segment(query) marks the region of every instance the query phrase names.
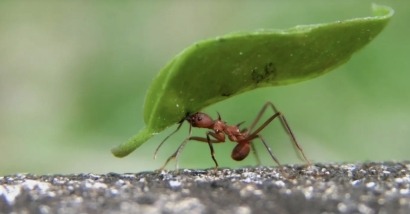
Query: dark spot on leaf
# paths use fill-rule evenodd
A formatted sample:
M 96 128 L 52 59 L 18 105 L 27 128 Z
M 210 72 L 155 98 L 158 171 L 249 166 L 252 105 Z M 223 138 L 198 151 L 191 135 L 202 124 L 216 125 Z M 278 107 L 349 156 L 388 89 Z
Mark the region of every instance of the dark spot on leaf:
M 221 96 L 228 97 L 234 94 L 232 91 L 226 89 L 222 89 L 221 92 Z
M 259 67 L 254 67 L 252 70 L 251 77 L 252 75 L 252 79 L 255 83 L 259 83 L 262 79 L 263 81 L 263 72 L 262 72 L 257 68 Z
M 234 93 L 229 87 L 225 85 L 226 86 L 222 86 L 219 88 L 220 94 L 221 96 L 228 97 L 234 94 Z
M 254 83 L 255 82 L 257 85 L 259 82 L 266 81 L 267 81 L 274 78 L 276 75 L 276 69 L 275 65 L 271 62 L 270 62 L 266 64 L 265 65 L 263 69 L 262 69 L 258 67 L 254 67 L 252 70 L 251 76 Z
M 265 75 L 271 77 L 276 75 L 276 68 L 272 62 L 270 62 L 266 64 L 265 67 Z

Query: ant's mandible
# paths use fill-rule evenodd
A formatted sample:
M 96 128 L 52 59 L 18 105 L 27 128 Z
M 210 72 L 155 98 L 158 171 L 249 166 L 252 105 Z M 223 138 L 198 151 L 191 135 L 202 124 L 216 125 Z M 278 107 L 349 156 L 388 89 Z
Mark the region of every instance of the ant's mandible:
M 179 122 L 178 128 L 165 138 L 159 145 L 155 151 L 154 158 L 156 158 L 156 155 L 159 149 L 167 139 L 179 130 L 185 120 L 190 124 L 188 137 L 184 140 L 173 154 L 167 159 L 165 163 L 159 170 L 163 170 L 172 159 L 176 159 L 176 169 L 178 169 L 178 158 L 186 143 L 191 140 L 208 143 L 212 158 L 215 164 L 215 170 L 219 166 L 215 157 L 213 143 L 221 143 L 225 142 L 227 136 L 230 141 L 237 143 L 232 152 L 231 156 L 235 161 L 240 161 L 246 158 L 252 149 L 259 165 L 260 160 L 256 152 L 254 145 L 252 141 L 256 139 L 260 139 L 274 161 L 279 165 L 281 165 L 277 158 L 273 154 L 270 148 L 264 139 L 259 133 L 276 118 L 278 117 L 285 131 L 289 136 L 293 144 L 300 153 L 304 160 L 309 164 L 311 163 L 306 157 L 300 145 L 299 145 L 284 116 L 271 102 L 266 102 L 249 128 L 240 130 L 239 127 L 241 123 L 234 125 L 229 125 L 223 122 L 218 112 L 218 119 L 214 120 L 211 117 L 204 113 L 199 112 L 189 115 Z M 253 130 L 256 125 L 257 124 L 269 106 L 274 112 L 274 114 L 268 118 L 265 122 L 254 131 Z M 211 130 L 206 133 L 206 137 L 192 136 L 192 127 L 199 128 L 205 128 Z

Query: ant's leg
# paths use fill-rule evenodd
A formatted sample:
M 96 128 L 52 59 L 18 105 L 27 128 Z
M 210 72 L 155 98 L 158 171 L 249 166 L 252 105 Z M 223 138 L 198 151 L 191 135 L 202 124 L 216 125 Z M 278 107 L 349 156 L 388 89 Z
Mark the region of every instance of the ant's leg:
M 215 172 L 219 166 L 215 157 L 215 153 L 214 150 L 210 137 L 210 135 L 214 137 L 215 138 L 212 132 L 207 132 L 206 136 L 208 145 L 209 145 L 210 150 L 211 154 L 211 156 L 215 164 Z
M 194 136 L 191 137 L 191 126 L 190 129 L 189 136 L 184 140 L 173 154 L 167 159 L 165 163 L 159 170 L 163 170 L 166 166 L 172 159 L 176 159 L 176 171 L 178 168 L 178 160 L 179 154 L 180 154 L 187 143 L 188 141 L 192 140 L 202 142 L 208 142 L 207 138 L 200 137 Z M 210 139 L 210 143 L 221 143 L 221 141 Z
M 251 143 L 251 148 L 252 152 L 255 157 L 258 167 L 259 166 L 261 165 L 261 161 L 257 152 L 255 145 L 251 142 L 250 145 Z M 241 133 L 245 133 L 245 132 L 249 133 L 248 129 L 246 128 L 245 128 L 241 130 Z M 239 124 L 240 126 L 243 122 L 240 123 L 235 126 L 238 126 L 239 129 Z
M 297 141 L 284 115 L 279 111 L 277 109 L 271 102 L 267 102 L 266 106 L 267 105 L 271 107 L 275 113 L 279 113 L 279 118 L 283 127 L 291 139 L 293 144 L 299 152 L 298 154 L 300 155 L 301 154 L 304 160 L 310 165 L 311 163 L 307 158 L 302 148 Z
M 215 165 L 215 171 L 219 166 L 215 157 L 215 154 L 214 149 L 212 144 L 215 143 L 222 143 L 225 141 L 218 140 L 215 133 L 211 132 L 207 132 L 206 134 L 206 138 L 200 137 L 195 137 L 195 136 L 190 138 L 190 140 L 196 140 L 194 141 L 204 142 L 208 143 L 210 149 L 212 160 L 214 161 Z M 211 136 L 215 139 L 211 139 L 210 137 Z
M 193 140 L 201 142 L 205 142 L 208 143 L 210 149 L 211 155 L 212 158 L 215 164 L 215 168 L 216 170 L 219 166 L 215 157 L 215 154 L 214 149 L 212 144 L 215 143 L 224 143 L 224 141 L 221 141 L 217 139 L 215 133 L 211 132 L 207 132 L 206 137 L 207 138 L 193 136 L 188 140 Z M 211 136 L 216 139 L 211 139 L 210 136 Z
M 257 135 L 257 139 L 258 138 L 261 140 L 265 147 L 268 151 L 272 159 L 280 166 L 281 166 L 280 162 L 278 160 L 273 154 L 270 147 L 268 145 L 265 141 L 263 137 L 261 135 Z
M 176 130 L 175 130 L 171 133 L 159 144 L 154 153 L 154 159 L 156 159 L 157 154 L 160 148 L 164 143 L 167 139 L 177 132 L 181 127 L 183 123 L 186 120 L 182 120 L 179 124 Z
M 188 139 L 191 140 L 195 141 L 208 143 L 208 142 L 207 138 L 195 136 L 193 136 Z M 213 143 L 223 143 L 223 141 L 221 141 L 214 139 L 210 139 L 210 142 Z
M 261 165 L 261 161 L 257 152 L 255 145 L 254 146 L 253 142 L 249 143 L 251 144 L 252 153 L 253 153 L 256 159 L 257 165 L 259 166 Z
M 184 147 L 191 137 L 192 131 L 192 126 L 190 126 L 189 129 L 189 134 L 187 138 L 182 142 L 174 153 L 168 158 L 164 164 L 159 170 L 163 170 L 166 166 L 172 159 L 176 159 L 176 170 L 178 170 L 178 157 L 180 153 L 183 149 Z M 161 145 L 163 143 L 162 141 Z M 175 130 L 174 132 L 176 132 Z M 172 132 L 171 134 L 173 134 Z
M 254 132 L 247 138 L 251 138 L 256 135 L 268 125 L 271 121 L 277 117 L 279 117 L 282 126 L 291 139 L 292 143 L 296 148 L 299 152 L 298 155 L 302 155 L 303 159 L 309 164 L 311 164 L 311 162 L 309 161 L 304 153 L 303 149 L 301 147 L 298 143 L 286 119 L 283 114 L 279 111 L 277 109 L 271 102 L 267 102 L 263 107 L 252 125 L 251 128 L 259 121 L 261 116 L 265 112 L 267 107 L 271 107 L 275 114 L 269 118 Z
M 176 159 L 179 155 L 180 151 L 184 148 L 185 144 L 189 141 L 188 140 L 184 140 L 174 153 L 170 156 L 159 170 L 159 171 L 163 170 L 172 159 Z M 175 170 L 178 170 L 179 169 L 178 162 L 179 161 L 176 161 L 175 168 Z
M 261 118 L 263 114 L 266 110 L 268 106 L 268 105 L 266 102 L 254 120 L 253 122 L 248 129 L 248 133 L 251 133 L 252 131 L 252 130 L 259 121 Z M 254 155 L 256 159 L 258 165 L 262 164 L 261 163 L 259 156 L 257 153 L 255 146 L 252 142 L 251 145 L 252 152 Z
M 267 103 L 265 103 L 261 110 L 260 110 L 258 114 L 255 118 L 252 124 L 249 126 L 248 131 L 251 132 L 252 132 L 253 127 L 254 128 L 261 118 L 263 114 L 266 110 L 268 106 L 269 101 L 268 103 L 267 101 Z

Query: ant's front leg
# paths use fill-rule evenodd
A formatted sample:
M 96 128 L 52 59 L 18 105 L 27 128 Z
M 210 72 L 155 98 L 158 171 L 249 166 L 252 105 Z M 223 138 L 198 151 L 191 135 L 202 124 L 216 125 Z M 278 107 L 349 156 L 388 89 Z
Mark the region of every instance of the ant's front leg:
M 183 122 L 186 120 L 181 120 L 183 121 L 180 121 L 178 126 L 176 130 L 175 130 L 166 137 L 157 147 L 154 153 L 154 159 L 156 159 L 157 155 L 157 154 L 159 150 L 166 140 L 172 136 L 174 134 L 179 131 L 179 130 L 183 124 Z M 191 131 L 191 128 L 190 129 Z
M 219 166 L 217 161 L 215 157 L 215 154 L 214 149 L 212 144 L 215 143 L 221 143 L 225 142 L 225 138 L 221 139 L 221 138 L 217 133 L 211 132 L 207 132 L 206 137 L 207 138 L 199 137 L 192 137 L 189 139 L 194 140 L 201 142 L 207 142 L 209 146 L 211 154 L 212 160 L 214 161 L 215 165 L 215 171 Z M 214 139 L 209 138 L 212 136 Z
M 164 164 L 159 170 L 159 171 L 163 170 L 172 159 L 175 159 L 176 163 L 176 165 L 175 169 L 177 170 L 179 169 L 178 160 L 180 154 L 184 148 L 187 143 L 192 140 L 194 141 L 205 142 L 209 144 L 210 144 L 211 150 L 211 154 L 215 153 L 213 151 L 212 143 L 222 143 L 222 142 L 216 139 L 211 139 L 200 137 L 195 136 L 191 136 L 191 131 L 190 129 L 189 135 L 179 146 L 175 152 L 168 158 Z M 213 154 L 212 157 L 216 165 L 217 167 L 218 165 L 214 156 Z
M 179 169 L 178 162 L 178 158 L 180 153 L 183 149 L 188 141 L 189 141 L 190 137 L 188 138 L 187 138 L 182 142 L 174 153 L 169 157 L 168 158 L 161 168 L 160 167 L 159 171 L 162 171 L 166 166 L 172 159 L 175 159 L 176 163 L 175 166 L 175 170 L 178 170 Z
M 164 164 L 159 170 L 160 171 L 162 171 L 166 166 L 172 159 L 175 159 L 176 161 L 175 169 L 178 170 L 179 166 L 178 165 L 178 158 L 180 153 L 183 149 L 186 144 L 190 139 L 192 135 L 192 127 L 190 124 L 189 128 L 189 132 L 188 137 L 184 139 L 184 140 L 179 146 L 175 152 L 169 157 L 168 158 Z M 176 130 L 164 140 L 163 140 L 159 146 L 156 151 L 157 152 L 160 146 L 164 143 L 167 138 L 173 134 L 177 132 L 182 125 L 183 120 Z M 157 153 L 155 153 L 154 158 L 156 154 Z

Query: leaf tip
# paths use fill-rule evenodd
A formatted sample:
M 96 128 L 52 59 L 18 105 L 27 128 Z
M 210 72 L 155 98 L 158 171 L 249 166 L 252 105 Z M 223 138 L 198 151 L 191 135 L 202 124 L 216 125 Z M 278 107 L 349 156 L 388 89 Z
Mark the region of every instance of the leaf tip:
M 373 5 L 371 5 L 373 13 L 377 16 L 384 16 L 389 17 L 393 16 L 395 11 L 391 8 L 391 7 L 374 3 L 371 4 Z

